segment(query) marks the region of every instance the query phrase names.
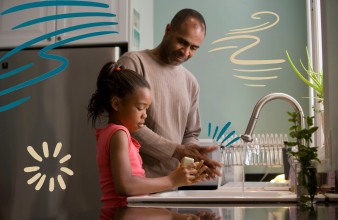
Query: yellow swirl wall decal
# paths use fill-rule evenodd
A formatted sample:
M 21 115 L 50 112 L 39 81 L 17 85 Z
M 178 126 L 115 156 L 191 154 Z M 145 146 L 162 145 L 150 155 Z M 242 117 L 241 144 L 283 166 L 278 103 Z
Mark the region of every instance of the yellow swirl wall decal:
M 243 72 L 260 72 L 271 71 L 283 69 L 280 67 L 276 68 L 264 69 L 245 70 L 247 69 L 234 69 L 232 70 Z
M 269 25 L 265 27 L 259 28 L 255 30 L 250 30 L 253 28 L 255 28 L 263 26 L 270 23 L 271 22 L 267 22 L 261 25 L 255 27 L 239 29 L 231 30 L 232 31 L 239 31 L 237 32 L 227 33 L 230 34 L 247 33 L 256 32 L 268 29 L 274 26 L 279 22 L 279 18 L 278 14 L 274 13 L 275 12 L 265 11 L 261 11 L 263 12 L 258 12 L 251 15 L 251 18 L 254 19 L 261 19 L 261 17 L 257 17 L 256 15 L 265 14 L 271 14 L 275 16 L 276 17 L 276 21 L 270 25 Z
M 271 65 L 285 63 L 285 59 L 261 59 L 263 60 L 255 59 L 249 59 L 245 60 L 236 58 L 242 53 L 250 50 L 250 49 L 259 45 L 261 41 L 260 37 L 252 35 L 243 35 L 243 33 L 248 33 L 259 32 L 270 28 L 276 25 L 280 21 L 279 16 L 275 12 L 267 11 L 260 11 L 262 12 L 257 12 L 251 15 L 251 19 L 260 20 L 262 17 L 262 15 L 273 15 L 275 19 L 273 22 L 265 22 L 261 24 L 252 27 L 233 29 L 225 35 L 234 34 L 238 35 L 232 36 L 223 37 L 212 42 L 212 45 L 220 43 L 224 43 L 231 40 L 244 39 L 254 40 L 254 42 L 247 45 L 243 47 L 239 48 L 240 47 L 235 45 L 225 46 L 220 46 L 209 50 L 208 52 L 213 52 L 231 49 L 237 49 L 229 58 L 232 63 L 238 65 L 253 66 L 260 65 L 260 68 L 246 69 L 248 68 L 233 68 L 234 71 L 241 72 L 249 72 L 253 73 L 266 72 L 277 71 L 283 69 L 280 67 L 271 67 Z M 270 80 L 278 78 L 276 75 L 272 76 L 258 77 L 260 76 L 250 76 L 232 75 L 235 77 L 240 79 L 256 81 L 259 80 Z M 246 86 L 257 87 L 265 87 L 265 85 L 242 84 Z M 268 68 L 261 67 L 264 65 L 270 65 Z
M 236 46 L 226 46 L 224 47 L 219 47 L 208 51 L 208 52 L 212 52 L 220 50 L 231 49 L 239 48 Z
M 267 85 L 256 85 L 248 84 L 244 84 L 245 86 L 252 87 L 264 87 Z
M 270 23 L 268 22 L 265 23 L 257 26 L 247 28 L 235 29 L 229 31 L 237 31 L 250 30 L 264 26 Z M 235 34 L 233 33 L 227 33 L 230 34 Z
M 264 80 L 273 79 L 277 78 L 277 76 L 265 77 L 252 77 L 244 76 L 232 75 L 238 78 L 252 80 Z
M 250 35 L 240 35 L 238 36 L 234 36 L 222 38 L 213 42 L 212 43 L 212 44 L 217 43 L 224 41 L 235 39 L 253 39 L 256 41 L 238 50 L 231 55 L 230 59 L 232 63 L 242 65 L 258 65 L 273 64 L 282 63 L 286 61 L 284 59 L 268 60 L 242 60 L 236 59 L 236 56 L 245 51 L 259 44 L 260 42 L 260 38 L 256 36 Z M 215 48 L 219 50 L 221 49 L 219 48 Z

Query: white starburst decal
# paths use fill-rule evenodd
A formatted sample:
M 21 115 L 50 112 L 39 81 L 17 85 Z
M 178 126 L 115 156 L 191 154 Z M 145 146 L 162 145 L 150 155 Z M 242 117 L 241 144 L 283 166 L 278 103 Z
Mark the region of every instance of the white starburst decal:
M 44 183 L 47 177 L 47 175 L 40 172 L 38 172 L 26 182 L 30 185 L 37 181 L 38 181 L 35 187 L 35 190 L 40 190 Z M 36 152 L 32 146 L 27 146 L 27 150 L 32 157 L 36 160 L 41 163 L 44 161 L 42 157 Z M 39 166 L 29 166 L 31 167 L 25 167 L 23 171 L 27 173 L 39 171 L 42 168 Z M 44 158 L 49 158 L 49 150 L 47 142 L 43 142 L 42 144 L 43 154 Z M 53 153 L 53 157 L 56 160 L 59 154 L 62 147 L 62 143 L 60 141 L 56 146 Z M 66 189 L 66 185 L 61 175 L 62 174 L 58 174 L 56 178 L 59 184 L 61 189 L 64 190 Z M 70 176 L 74 175 L 74 172 L 70 169 L 66 167 L 62 166 L 59 170 L 69 175 Z M 49 180 L 49 191 L 52 192 L 54 191 L 55 183 L 54 177 L 50 177 Z M 71 154 L 67 154 L 67 155 L 63 157 L 59 160 L 59 164 L 63 164 L 71 158 Z

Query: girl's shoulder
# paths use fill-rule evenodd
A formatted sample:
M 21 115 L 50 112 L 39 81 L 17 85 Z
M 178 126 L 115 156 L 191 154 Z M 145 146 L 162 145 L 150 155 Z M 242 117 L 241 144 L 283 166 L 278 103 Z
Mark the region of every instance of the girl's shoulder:
M 125 131 L 128 137 L 128 139 L 130 139 L 130 135 L 129 131 L 126 127 L 122 125 L 118 125 L 111 123 L 109 123 L 106 127 L 99 129 L 96 130 L 96 134 L 97 138 L 99 136 L 106 136 L 106 135 L 110 136 L 112 135 L 119 130 L 121 130 Z

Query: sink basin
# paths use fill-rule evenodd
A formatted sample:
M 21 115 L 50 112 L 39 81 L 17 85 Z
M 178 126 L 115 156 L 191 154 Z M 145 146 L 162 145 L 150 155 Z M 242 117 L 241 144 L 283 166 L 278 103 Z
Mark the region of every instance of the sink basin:
M 245 192 L 237 191 L 226 191 L 217 189 L 219 190 L 198 190 L 176 191 L 159 193 L 151 194 L 147 196 L 142 196 L 128 197 L 127 201 L 130 203 L 141 202 L 190 202 L 240 202 L 248 202 L 252 201 L 259 202 L 296 202 L 296 195 L 288 191 L 243 191 Z

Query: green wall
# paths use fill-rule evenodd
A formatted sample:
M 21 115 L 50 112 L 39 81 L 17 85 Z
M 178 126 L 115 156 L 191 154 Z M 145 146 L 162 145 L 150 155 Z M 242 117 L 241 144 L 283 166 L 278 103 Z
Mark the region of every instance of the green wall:
M 306 64 L 305 48 L 307 44 L 306 25 L 306 8 L 305 1 L 295 0 L 285 0 L 281 1 L 273 0 L 207 0 L 154 0 L 154 46 L 158 45 L 162 39 L 166 25 L 178 10 L 185 8 L 192 8 L 202 13 L 206 21 L 207 27 L 207 32 L 204 42 L 193 58 L 183 65 L 195 75 L 199 82 L 201 90 L 200 95 L 200 107 L 202 127 L 201 138 L 208 138 L 208 122 L 212 123 L 212 133 L 216 125 L 221 127 L 229 121 L 233 122 L 230 129 L 235 130 L 237 134 L 243 134 L 245 130 L 253 109 L 258 100 L 265 95 L 274 92 L 282 92 L 293 96 L 301 105 L 307 115 L 309 109 L 308 99 L 301 97 L 308 97 L 308 88 L 298 77 L 292 69 L 285 54 L 286 49 L 298 65 L 300 58 Z M 293 111 L 292 107 L 286 102 L 279 100 L 274 100 L 266 105 L 261 113 L 254 133 L 288 133 L 289 125 L 287 111 Z M 234 39 L 212 44 L 216 40 L 226 37 L 248 35 L 253 38 L 260 38 L 260 43 L 248 50 L 240 54 L 236 58 L 242 60 L 286 60 L 282 63 L 244 65 L 232 63 L 230 59 L 231 55 L 239 49 L 253 43 L 256 39 Z M 273 27 L 260 31 L 247 33 L 229 34 L 232 29 L 248 28 L 270 22 L 263 27 L 276 22 L 276 16 L 269 14 L 260 15 L 261 19 L 251 19 L 251 14 L 264 11 L 273 12 L 279 16 L 279 22 Z M 270 80 L 253 80 L 238 78 L 233 75 L 253 77 L 278 77 Z M 277 70 L 252 72 L 237 71 L 233 69 L 249 70 L 266 69 L 274 69 L 281 68 Z M 213 49 L 226 46 L 239 46 L 236 48 L 207 52 Z M 248 86 L 244 84 L 255 85 L 264 85 L 264 87 Z M 256 28 L 246 30 L 258 30 Z

